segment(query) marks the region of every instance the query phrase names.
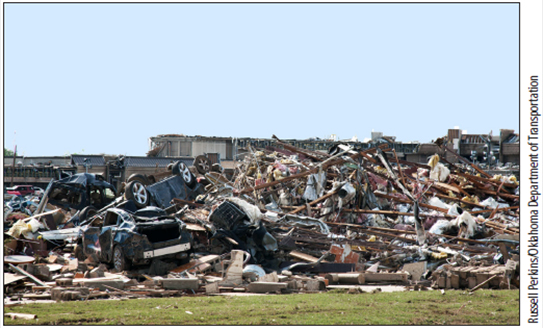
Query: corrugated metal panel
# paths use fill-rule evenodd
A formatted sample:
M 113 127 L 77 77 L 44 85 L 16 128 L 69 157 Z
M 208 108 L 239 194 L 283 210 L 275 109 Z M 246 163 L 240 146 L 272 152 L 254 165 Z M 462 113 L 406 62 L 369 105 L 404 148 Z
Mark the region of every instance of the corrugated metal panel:
M 104 157 L 100 155 L 86 155 L 88 156 L 82 155 L 72 155 L 72 163 L 76 165 L 83 165 L 85 164 L 84 160 L 88 158 L 88 164 L 95 166 L 105 166 L 106 163 Z
M 485 142 L 486 141 L 482 139 L 480 135 L 463 135 L 461 139 L 463 141 L 461 141 L 462 143 L 471 144 L 484 144 Z
M 169 163 L 173 163 L 180 160 L 184 162 L 188 166 L 193 165 L 194 158 L 190 157 L 170 157 L 166 158 L 150 157 L 125 157 L 124 162 L 125 167 L 157 167 L 162 168 L 166 167 Z
M 519 135 L 517 134 L 512 134 L 503 142 L 506 143 L 519 143 Z
M 224 141 L 195 141 L 192 145 L 192 156 L 196 157 L 196 156 L 205 154 L 206 153 L 220 153 L 221 157 L 225 157 L 226 153 L 226 146 Z

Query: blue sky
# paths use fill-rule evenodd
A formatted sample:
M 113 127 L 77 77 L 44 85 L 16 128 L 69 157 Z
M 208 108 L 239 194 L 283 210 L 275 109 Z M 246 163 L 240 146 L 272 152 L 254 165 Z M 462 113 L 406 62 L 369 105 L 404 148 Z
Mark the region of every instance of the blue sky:
M 471 133 L 498 133 L 503 128 L 519 130 L 519 95 L 518 6 L 514 4 L 4 4 L 4 146 L 11 150 L 16 143 L 20 154 L 27 156 L 58 156 L 72 153 L 145 155 L 150 136 L 173 133 L 190 135 L 270 138 L 274 134 L 283 139 L 337 136 L 342 139 L 370 137 L 373 130 L 396 136 L 398 140 L 427 142 L 445 135 L 448 129 L 457 126 Z

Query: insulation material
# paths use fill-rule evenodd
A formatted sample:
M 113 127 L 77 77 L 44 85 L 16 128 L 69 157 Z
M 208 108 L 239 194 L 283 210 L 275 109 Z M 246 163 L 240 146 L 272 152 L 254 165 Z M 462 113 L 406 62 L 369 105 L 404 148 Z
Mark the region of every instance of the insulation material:
M 455 202 L 449 209 L 447 213 L 449 215 L 457 216 L 463 213 L 463 211 Z
M 23 220 L 19 220 L 11 227 L 7 233 L 9 235 L 15 238 L 19 238 L 22 235 L 27 235 L 31 232 L 30 228 Z
M 439 163 L 439 155 L 435 154 L 430 159 L 428 163 L 428 164 L 431 168 L 430 175 L 430 179 L 441 182 L 447 181 L 446 180 L 451 171 L 447 168 L 441 163 Z
M 487 206 L 494 209 L 494 208 L 498 207 L 499 208 L 509 207 L 509 205 L 497 202 L 493 197 L 490 197 L 481 202 L 479 204 L 483 206 Z
M 430 228 L 429 232 L 433 234 L 442 234 L 449 229 L 451 225 L 449 221 L 444 219 L 439 219 L 441 220 L 436 221 L 432 227 Z
M 460 228 L 460 236 L 464 238 L 470 238 L 474 236 L 476 228 L 476 223 L 474 219 L 470 213 L 468 212 L 464 212 L 454 220 L 449 223 L 452 225 L 454 225 Z
M 429 200 L 428 204 L 434 206 L 439 207 L 445 209 L 450 209 L 451 206 L 446 204 L 438 198 L 437 197 L 433 197 Z
M 437 163 L 430 173 L 430 179 L 437 181 L 442 182 L 446 181 L 450 173 L 450 170 L 441 163 Z

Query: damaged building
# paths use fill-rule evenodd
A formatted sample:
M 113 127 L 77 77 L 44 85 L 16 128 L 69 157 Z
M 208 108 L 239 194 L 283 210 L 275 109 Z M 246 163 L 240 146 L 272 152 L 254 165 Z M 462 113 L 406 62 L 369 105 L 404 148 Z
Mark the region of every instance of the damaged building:
M 170 135 L 152 139 L 150 157 L 71 157 L 70 167 L 90 173 L 75 173 L 71 179 L 77 182 L 86 174 L 114 177 L 119 188 L 110 202 L 93 211 L 55 206 L 47 197 L 53 197 L 49 188 L 33 208 L 25 212 L 14 210 L 4 215 L 6 302 L 15 303 L 33 299 L 67 300 L 221 294 L 235 292 L 258 293 L 303 293 L 324 292 L 338 288 L 360 291 L 388 286 L 396 290 L 461 289 L 475 291 L 481 288 L 514 289 L 519 287 L 519 184 L 511 166 L 484 166 L 471 152 L 493 148 L 496 144 L 506 159 L 505 151 L 514 152 L 515 133 L 487 139 L 449 131 L 450 135 L 429 145 L 399 143 L 394 138 L 375 134 L 375 140 L 366 143 L 317 140 L 291 142 L 274 137 L 266 140 L 190 137 Z M 415 158 L 424 149 L 430 153 L 423 158 Z M 65 183 L 59 177 L 51 185 Z M 93 184 L 91 179 L 77 185 Z

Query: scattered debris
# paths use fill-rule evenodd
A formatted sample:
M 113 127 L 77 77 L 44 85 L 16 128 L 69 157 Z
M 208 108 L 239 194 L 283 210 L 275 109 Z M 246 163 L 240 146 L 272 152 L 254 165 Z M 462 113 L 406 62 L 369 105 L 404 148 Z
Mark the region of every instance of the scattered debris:
M 160 297 L 202 294 L 213 295 L 235 292 L 264 293 L 312 293 L 344 288 L 350 293 L 384 291 L 386 285 L 408 290 L 447 289 L 467 289 L 471 292 L 481 288 L 519 289 L 519 199 L 517 177 L 492 176 L 466 160 L 459 164 L 449 162 L 451 150 L 445 146 L 425 164 L 402 160 L 386 144 L 363 150 L 337 143 L 329 153 L 301 149 L 285 143 L 274 136 L 279 147 L 255 149 L 250 145 L 230 177 L 204 157 L 196 158 L 194 171 L 181 162 L 172 164 L 169 171 L 154 175 L 131 175 L 120 192 L 94 174 L 80 174 L 52 182 L 39 199 L 24 205 L 18 194 L 4 203 L 4 249 L 6 304 L 23 300 L 84 300 L 98 298 Z

